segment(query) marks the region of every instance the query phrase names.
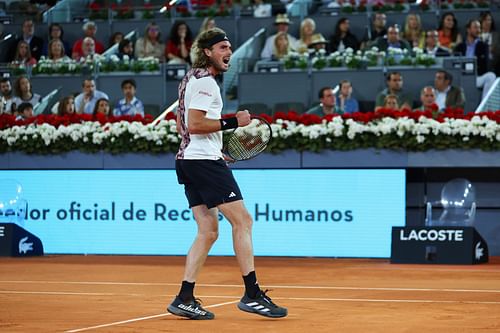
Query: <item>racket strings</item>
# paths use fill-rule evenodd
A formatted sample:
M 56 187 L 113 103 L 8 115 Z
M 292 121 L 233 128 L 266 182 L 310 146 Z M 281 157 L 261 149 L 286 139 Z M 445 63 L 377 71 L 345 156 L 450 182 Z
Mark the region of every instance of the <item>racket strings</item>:
M 245 160 L 254 157 L 266 149 L 272 135 L 270 126 L 266 123 L 263 122 L 258 119 L 254 119 L 255 126 L 250 125 L 250 126 L 239 128 L 235 130 L 229 139 L 227 147 L 227 152 L 229 156 L 236 160 Z

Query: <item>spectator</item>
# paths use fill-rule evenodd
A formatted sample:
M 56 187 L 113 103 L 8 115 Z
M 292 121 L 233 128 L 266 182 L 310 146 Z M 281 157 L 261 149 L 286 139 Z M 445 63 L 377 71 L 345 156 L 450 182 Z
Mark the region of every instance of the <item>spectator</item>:
M 209 16 L 210 17 L 207 17 L 203 20 L 201 25 L 197 36 L 195 39 L 202 33 L 208 30 L 212 29 L 216 27 L 216 23 L 214 18 Z M 196 48 L 194 42 L 194 40 L 190 50 L 190 57 L 191 63 L 195 63 L 196 52 Z
M 272 5 L 268 3 L 264 3 L 264 1 L 262 0 L 253 0 L 254 5 L 253 6 L 253 16 L 257 18 L 267 17 L 271 17 L 272 15 Z
M 40 101 L 42 97 L 38 94 L 33 94 L 32 89 L 31 83 L 26 76 L 21 76 L 16 79 L 14 86 L 14 92 L 15 96 L 12 103 L 18 106 L 22 103 L 29 103 L 35 107 Z
M 276 26 L 278 31 L 277 33 L 267 38 L 263 49 L 261 53 L 261 59 L 271 59 L 273 52 L 274 40 L 279 32 L 283 32 L 287 34 L 289 43 L 291 48 L 294 49 L 297 43 L 297 39 L 289 34 L 288 35 L 289 24 L 291 24 L 290 20 L 286 14 L 277 14 L 275 21 Z
M 94 41 L 95 49 L 95 53 L 99 54 L 103 53 L 105 49 L 103 43 L 96 39 L 97 27 L 93 21 L 89 21 L 84 24 L 82 28 L 83 28 L 84 36 L 76 41 L 73 46 L 72 51 L 72 58 L 76 60 L 80 60 L 84 56 L 83 51 L 83 44 L 84 40 L 88 37 Z
M 462 56 L 471 57 L 476 57 L 477 69 L 476 86 L 483 89 L 482 94 L 482 98 L 485 98 L 489 90 L 497 77 L 494 73 L 489 71 L 489 60 L 490 54 L 488 45 L 479 38 L 481 31 L 480 22 L 476 19 L 470 19 L 466 25 L 466 40 L 455 47 L 455 53 Z
M 31 56 L 38 61 L 41 57 L 44 43 L 42 38 L 35 35 L 35 25 L 32 19 L 27 18 L 29 19 L 25 19 L 22 25 L 22 36 L 17 40 L 17 44 L 20 41 L 25 41 L 29 45 Z M 12 59 L 14 56 L 12 54 Z
M 87 59 L 94 59 L 94 58 L 96 54 L 96 45 L 94 40 L 90 37 L 85 37 L 83 40 L 81 47 L 81 52 L 82 50 L 80 61 L 84 61 Z
M 96 101 L 92 114 L 95 116 L 101 114 L 99 115 L 111 116 L 109 103 L 108 99 L 104 98 L 101 98 Z
M 308 49 L 313 52 L 310 53 L 311 57 L 313 57 L 319 54 L 320 53 L 326 53 L 326 48 L 327 42 L 323 35 L 319 33 L 317 33 L 312 36 L 311 42 L 308 46 Z
M 13 64 L 17 66 L 32 66 L 36 64 L 37 63 L 36 59 L 31 56 L 31 53 L 29 45 L 26 41 L 22 40 L 20 40 L 17 45 L 16 50 L 15 56 L 13 60 Z
M 424 47 L 425 37 L 425 33 L 422 29 L 421 20 L 419 14 L 408 14 L 406 18 L 404 29 L 402 33 L 402 38 L 408 42 L 411 47 L 417 47 L 421 49 Z
M 444 13 L 442 17 L 438 27 L 438 31 L 439 45 L 448 49 L 453 50 L 455 46 L 462 42 L 462 38 L 458 30 L 457 20 L 452 12 Z
M 134 49 L 136 59 L 137 58 L 153 57 L 158 58 L 161 62 L 165 62 L 164 49 L 164 44 L 160 43 L 161 34 L 159 26 L 153 22 L 147 25 L 144 36 L 137 40 Z
M 392 94 L 388 94 L 390 95 L 385 96 L 383 102 L 382 108 L 385 109 L 394 111 L 398 111 L 400 110 L 398 100 L 398 96 Z
M 375 46 L 377 46 L 379 50 L 383 51 L 387 51 L 388 48 L 394 48 L 398 49 L 411 51 L 412 48 L 410 46 L 405 40 L 401 40 L 399 36 L 399 29 L 397 25 L 395 25 L 388 28 L 387 35 L 386 37 L 379 37 L 376 42 Z
M 169 64 L 182 64 L 191 63 L 190 56 L 190 52 L 193 42 L 192 34 L 190 29 L 185 21 L 176 21 L 173 25 L 171 29 L 169 39 L 166 46 L 165 51 L 166 58 Z
M 75 113 L 75 109 L 74 98 L 73 96 L 66 96 L 59 101 L 57 112 L 58 115 L 61 116 L 71 115 Z
M 117 55 L 122 61 L 125 55 L 127 56 L 129 60 L 134 59 L 134 53 L 133 44 L 131 40 L 127 39 L 124 39 L 119 43 L 118 47 L 118 51 Z
M 53 39 L 49 42 L 48 47 L 48 59 L 52 60 L 54 62 L 66 61 L 70 61 L 71 59 L 66 55 L 63 43 L 61 40 L 57 39 Z
M 83 81 L 82 88 L 82 93 L 76 96 L 75 101 L 75 107 L 77 113 L 93 114 L 94 108 L 97 101 L 102 98 L 109 100 L 108 95 L 103 92 L 96 89 L 95 81 L 91 78 L 88 78 Z
M 479 19 L 481 26 L 481 32 L 480 37 L 482 41 L 486 43 L 489 47 L 490 53 L 490 57 L 491 59 L 492 50 L 493 46 L 494 34 L 496 34 L 496 30 L 495 23 L 491 14 L 491 12 L 487 11 L 481 13 Z
M 301 23 L 300 32 L 300 38 L 297 42 L 296 48 L 297 52 L 302 53 L 306 53 L 308 50 L 309 46 L 312 42 L 313 35 L 314 35 L 316 27 L 315 21 L 313 19 L 309 18 L 305 18 Z
M 350 24 L 348 18 L 340 18 L 335 27 L 335 31 L 330 40 L 330 44 L 331 52 L 339 51 L 341 52 L 348 48 L 355 50 L 355 51 L 359 49 L 359 43 L 355 35 L 350 32 Z
M 202 33 L 206 31 L 214 28 L 217 26 L 214 18 L 210 16 L 206 16 L 203 20 L 197 35 L 198 36 Z
M 398 72 L 390 72 L 386 77 L 387 87 L 378 94 L 376 98 L 376 106 L 375 110 L 379 109 L 385 105 L 385 97 L 388 95 L 395 95 L 398 100 L 397 104 L 403 108 L 412 109 L 413 100 L 411 94 L 407 93 L 403 91 L 403 80 L 402 75 Z
M 459 108 L 463 109 L 465 105 L 465 96 L 462 88 L 456 87 L 452 85 L 453 78 L 451 74 L 444 70 L 440 70 L 436 72 L 434 82 L 434 86 L 436 94 L 436 98 L 435 102 L 441 111 L 447 108 Z
M 339 84 L 339 93 L 336 99 L 336 109 L 339 114 L 348 113 L 359 112 L 359 104 L 356 99 L 352 97 L 352 85 L 350 81 L 346 80 L 342 80 Z
M 387 33 L 386 23 L 387 21 L 386 14 L 382 13 L 376 13 L 372 16 L 373 20 L 371 28 L 369 26 L 367 29 L 364 36 L 363 36 L 361 48 L 368 48 L 372 46 L 379 37 L 384 37 Z
M 7 78 L 1 78 L 0 81 L 0 114 L 5 113 L 13 114 L 14 110 L 12 108 L 14 97 L 13 99 L 11 83 L 9 79 Z
M 22 102 L 17 108 L 17 115 L 16 120 L 25 120 L 33 117 L 34 116 L 33 111 L 33 106 L 31 103 L 27 102 Z
M 122 81 L 121 86 L 122 91 L 124 95 L 124 98 L 119 100 L 113 112 L 113 116 L 129 116 L 140 115 L 144 116 L 144 107 L 142 101 L 136 97 L 136 84 L 135 80 L 131 79 L 127 79 Z
M 421 111 L 432 110 L 430 111 L 438 110 L 438 107 L 436 103 L 436 93 L 435 89 L 431 86 L 426 86 L 421 90 L 420 99 L 422 105 L 418 108 L 416 110 Z
M 65 53 L 69 58 L 71 55 L 71 48 L 69 43 L 63 39 L 64 33 L 63 27 L 58 23 L 52 23 L 49 27 L 49 32 L 48 41 L 49 42 L 44 44 L 43 54 L 48 55 L 49 51 L 49 45 L 52 40 L 59 40 L 62 42 L 65 52 Z
M 283 32 L 279 32 L 274 40 L 274 46 L 273 51 L 272 60 L 281 60 L 285 57 L 290 53 L 292 49 L 291 49 L 287 34 Z
M 111 47 L 115 45 L 115 44 L 119 44 L 124 38 L 124 34 L 121 32 L 114 32 L 110 37 L 109 42 L 109 46 L 107 47 Z
M 435 30 L 430 30 L 426 32 L 425 46 L 423 50 L 425 52 L 424 53 L 437 57 L 450 56 L 450 52 L 446 49 L 439 46 L 438 41 L 438 32 Z
M 319 92 L 318 97 L 320 101 L 320 104 L 310 109 L 305 113 L 317 115 L 322 117 L 326 115 L 333 114 L 336 112 L 335 107 L 336 102 L 335 94 L 333 88 L 329 87 L 322 87 Z

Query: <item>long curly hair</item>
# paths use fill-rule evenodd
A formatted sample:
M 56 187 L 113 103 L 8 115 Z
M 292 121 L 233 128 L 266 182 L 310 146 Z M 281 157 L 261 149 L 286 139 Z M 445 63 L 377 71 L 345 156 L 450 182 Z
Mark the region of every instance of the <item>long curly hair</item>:
M 207 42 L 215 36 L 221 34 L 226 34 L 223 30 L 219 28 L 213 28 L 202 33 L 198 36 L 193 45 L 195 58 L 192 67 L 195 68 L 207 68 L 211 64 L 210 59 L 206 54 L 203 47 L 200 45 L 206 45 Z

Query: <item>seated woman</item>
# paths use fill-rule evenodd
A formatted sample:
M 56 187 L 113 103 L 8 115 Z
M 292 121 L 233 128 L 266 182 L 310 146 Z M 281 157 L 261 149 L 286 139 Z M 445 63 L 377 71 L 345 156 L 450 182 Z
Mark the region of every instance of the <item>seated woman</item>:
M 297 42 L 296 49 L 297 47 L 297 52 L 302 53 L 306 53 L 308 50 L 309 46 L 312 42 L 313 37 L 315 34 L 316 25 L 314 20 L 310 18 L 306 18 L 301 22 L 300 31 L 300 38 Z
M 135 44 L 134 50 L 136 59 L 137 58 L 154 57 L 158 59 L 162 62 L 166 61 L 165 60 L 164 51 L 164 44 L 160 42 L 161 38 L 161 34 L 159 26 L 153 22 L 147 25 L 144 36 L 138 39 Z
M 129 61 L 130 60 L 135 59 L 134 54 L 133 44 L 131 40 L 127 39 L 124 39 L 119 43 L 117 57 L 118 55 L 119 59 L 123 60 L 124 56 L 128 56 Z
M 272 60 L 281 60 L 286 56 L 292 51 L 292 49 L 289 42 L 287 33 L 283 32 L 279 32 L 276 36 L 274 43 L 272 58 Z
M 390 94 L 384 98 L 384 103 L 382 108 L 388 110 L 399 111 L 398 97 L 396 95 Z
M 176 21 L 172 27 L 167 44 L 165 50 L 165 55 L 168 63 L 175 64 L 180 64 L 191 63 L 190 56 L 190 52 L 193 42 L 192 33 L 189 27 L 186 22 L 182 21 Z
M 31 83 L 26 76 L 21 76 L 16 79 L 14 86 L 14 92 L 15 96 L 13 100 L 13 104 L 17 106 L 23 103 L 30 103 L 33 107 L 37 105 L 41 99 L 41 95 L 32 93 L 32 88 Z
M 330 43 L 331 52 L 339 51 L 341 52 L 348 48 L 350 48 L 355 51 L 359 49 L 359 42 L 356 36 L 350 32 L 350 24 L 348 18 L 341 18 L 336 24 L 334 33 L 331 38 Z
M 71 115 L 75 113 L 74 97 L 72 96 L 67 96 L 63 98 L 62 98 L 59 103 L 57 113 L 60 116 Z
M 422 28 L 420 16 L 417 14 L 408 14 L 406 18 L 404 29 L 401 37 L 407 41 L 412 47 L 417 47 L 423 50 L 425 39 L 425 33 Z
M 94 107 L 93 114 L 94 116 L 99 115 L 111 116 L 112 115 L 110 111 L 109 101 L 107 99 L 103 98 L 97 100 Z
M 60 40 L 64 47 L 65 53 L 69 58 L 71 55 L 71 48 L 70 44 L 66 41 L 64 39 L 64 31 L 62 26 L 58 23 L 52 23 L 49 27 L 49 34 L 48 39 L 49 43 L 53 40 Z M 49 50 L 49 46 L 47 42 L 46 44 L 45 42 L 43 52 L 44 55 L 48 55 Z
M 37 63 L 36 59 L 31 56 L 30 46 L 29 45 L 26 41 L 22 40 L 17 43 L 15 56 L 12 62 L 13 66 L 32 66 L 36 64 Z
M 462 37 L 459 33 L 457 24 L 457 20 L 452 12 L 444 13 L 440 21 L 438 29 L 438 33 L 439 45 L 450 50 L 454 49 L 456 45 L 460 44 L 462 41 Z
M 66 61 L 70 61 L 72 59 L 67 56 L 65 52 L 64 45 L 61 40 L 55 39 L 54 39 L 49 42 L 48 51 L 48 59 L 52 60 L 54 62 Z

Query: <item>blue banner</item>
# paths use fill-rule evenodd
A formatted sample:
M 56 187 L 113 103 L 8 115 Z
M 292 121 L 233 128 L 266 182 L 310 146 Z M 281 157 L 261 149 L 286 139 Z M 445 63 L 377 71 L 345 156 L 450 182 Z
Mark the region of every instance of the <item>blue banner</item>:
M 147 255 L 186 255 L 196 234 L 196 224 L 187 203 L 182 186 L 178 184 L 174 170 L 36 170 L 16 171 L 0 171 L 0 192 L 11 193 L 1 185 L 3 179 L 15 180 L 22 185 L 22 196 L 28 203 L 27 216 L 22 226 L 42 240 L 46 253 L 63 254 L 124 254 Z M 265 256 L 375 257 L 390 258 L 391 227 L 405 225 L 405 170 L 233 170 L 242 192 L 246 206 L 254 220 L 253 236 L 255 254 Z M 220 216 L 220 237 L 211 251 L 210 255 L 233 255 L 230 223 Z M 8 217 L 0 206 L 0 221 L 5 221 Z

